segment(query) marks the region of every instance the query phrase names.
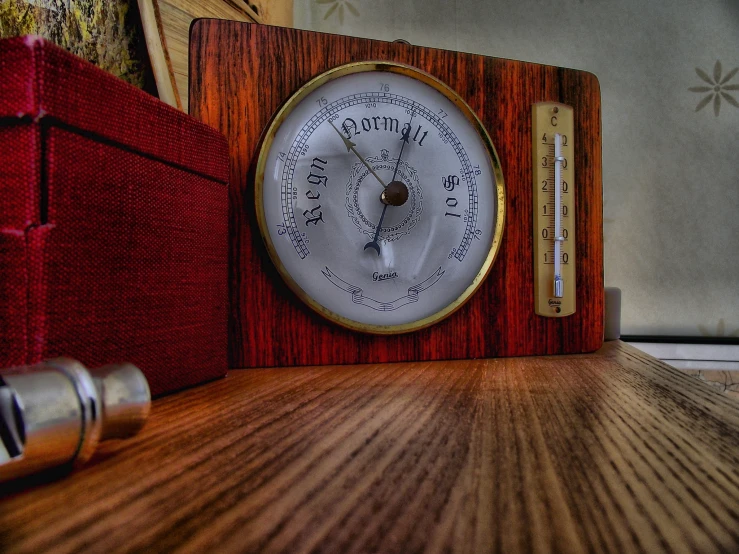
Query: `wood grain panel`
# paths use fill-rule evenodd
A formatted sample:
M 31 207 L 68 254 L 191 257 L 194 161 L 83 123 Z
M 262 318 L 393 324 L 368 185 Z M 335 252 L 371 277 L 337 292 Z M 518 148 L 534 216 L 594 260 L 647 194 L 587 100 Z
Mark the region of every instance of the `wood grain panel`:
M 221 552 L 585 552 L 702 553 L 739 551 L 739 404 L 708 386 L 622 343 L 608 343 L 595 354 L 552 357 L 232 371 L 226 379 L 155 401 L 150 421 L 136 439 L 105 445 L 89 465 L 65 479 L 20 493 L 33 481 L 19 482 L 0 493 L 0 549 L 4 552 L 74 551 Z
M 230 359 L 231 367 L 258 367 L 287 365 L 451 359 L 593 351 L 602 345 L 604 310 L 600 110 L 599 82 L 591 73 L 462 53 L 304 31 L 210 20 L 197 21 L 191 34 L 191 114 L 225 133 L 231 147 L 230 230 Z M 455 89 L 479 116 L 492 138 L 500 158 L 507 192 L 507 219 L 501 249 L 488 279 L 470 301 L 450 318 L 428 329 L 401 336 L 369 336 L 341 329 L 313 314 L 284 285 L 265 254 L 253 213 L 253 169 L 261 133 L 279 106 L 306 81 L 331 67 L 359 60 L 387 60 L 409 64 L 434 75 Z M 574 106 L 578 152 L 575 158 L 577 230 L 577 311 L 572 317 L 553 319 L 534 315 L 531 120 L 531 104 L 542 101 L 557 101 Z

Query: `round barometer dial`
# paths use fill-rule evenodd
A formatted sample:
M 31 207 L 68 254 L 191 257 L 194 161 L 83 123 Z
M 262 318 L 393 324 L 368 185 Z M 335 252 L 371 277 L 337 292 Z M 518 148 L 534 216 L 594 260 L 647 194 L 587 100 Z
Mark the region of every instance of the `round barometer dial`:
M 502 175 L 492 142 L 477 117 L 459 96 L 434 77 L 408 66 L 380 62 L 353 63 L 330 70 L 309 82 L 282 106 L 264 135 L 256 171 L 255 198 L 258 223 L 270 257 L 288 286 L 310 307 L 329 320 L 355 330 L 374 333 L 398 333 L 424 328 L 451 314 L 471 296 L 486 277 L 498 251 L 503 230 L 505 198 Z

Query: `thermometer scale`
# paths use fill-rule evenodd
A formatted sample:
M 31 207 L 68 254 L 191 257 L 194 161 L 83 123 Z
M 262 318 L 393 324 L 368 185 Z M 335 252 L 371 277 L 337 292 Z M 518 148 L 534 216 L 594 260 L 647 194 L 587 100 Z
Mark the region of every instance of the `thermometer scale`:
M 561 317 L 573 314 L 576 308 L 575 290 L 575 256 L 574 181 L 573 111 L 570 106 L 554 103 L 538 103 L 533 106 L 533 139 L 534 233 L 535 284 L 535 311 L 538 315 L 548 317 Z

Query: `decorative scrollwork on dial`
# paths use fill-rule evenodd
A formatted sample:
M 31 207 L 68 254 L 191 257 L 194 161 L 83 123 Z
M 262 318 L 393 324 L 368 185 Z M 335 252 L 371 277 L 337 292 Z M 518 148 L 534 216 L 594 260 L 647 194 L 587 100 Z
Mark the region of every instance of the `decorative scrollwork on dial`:
M 394 207 L 395 215 L 392 219 L 386 219 L 386 223 L 381 229 L 379 239 L 386 241 L 394 241 L 409 233 L 420 220 L 423 209 L 423 194 L 416 169 L 401 159 L 398 169 L 397 178 L 406 184 L 409 194 L 407 202 L 402 206 Z M 345 204 L 348 216 L 360 232 L 368 237 L 373 238 L 376 231 L 376 221 L 372 221 L 365 213 L 367 209 L 364 198 L 368 195 L 360 194 L 360 187 L 363 192 L 367 186 L 378 193 L 370 196 L 377 206 L 380 192 L 376 183 L 372 182 L 364 182 L 370 174 L 369 170 L 361 163 L 354 163 L 346 188 L 346 199 Z M 387 157 L 387 151 L 383 151 L 379 157 L 367 157 L 366 162 L 378 173 L 387 172 L 391 175 L 398 160 Z

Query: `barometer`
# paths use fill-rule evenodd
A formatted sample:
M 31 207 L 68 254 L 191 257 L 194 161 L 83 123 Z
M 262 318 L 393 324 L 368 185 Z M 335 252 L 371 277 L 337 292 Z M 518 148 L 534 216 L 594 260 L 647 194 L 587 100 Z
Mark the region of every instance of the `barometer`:
M 468 105 L 450 87 L 424 72 L 403 64 L 369 61 L 338 66 L 312 79 L 285 103 L 268 128 L 260 150 L 255 181 L 255 203 L 260 230 L 270 257 L 285 281 L 302 301 L 331 321 L 354 330 L 375 333 L 406 332 L 429 326 L 452 313 L 473 294 L 488 274 L 499 248 L 504 224 L 505 197 L 503 179 L 495 149 L 485 129 Z
M 597 77 L 583 71 L 406 44 L 217 20 L 197 20 L 190 29 L 190 114 L 221 131 L 228 140 L 230 172 L 229 355 L 232 368 L 456 359 L 589 352 L 602 346 L 604 313 L 600 93 Z

